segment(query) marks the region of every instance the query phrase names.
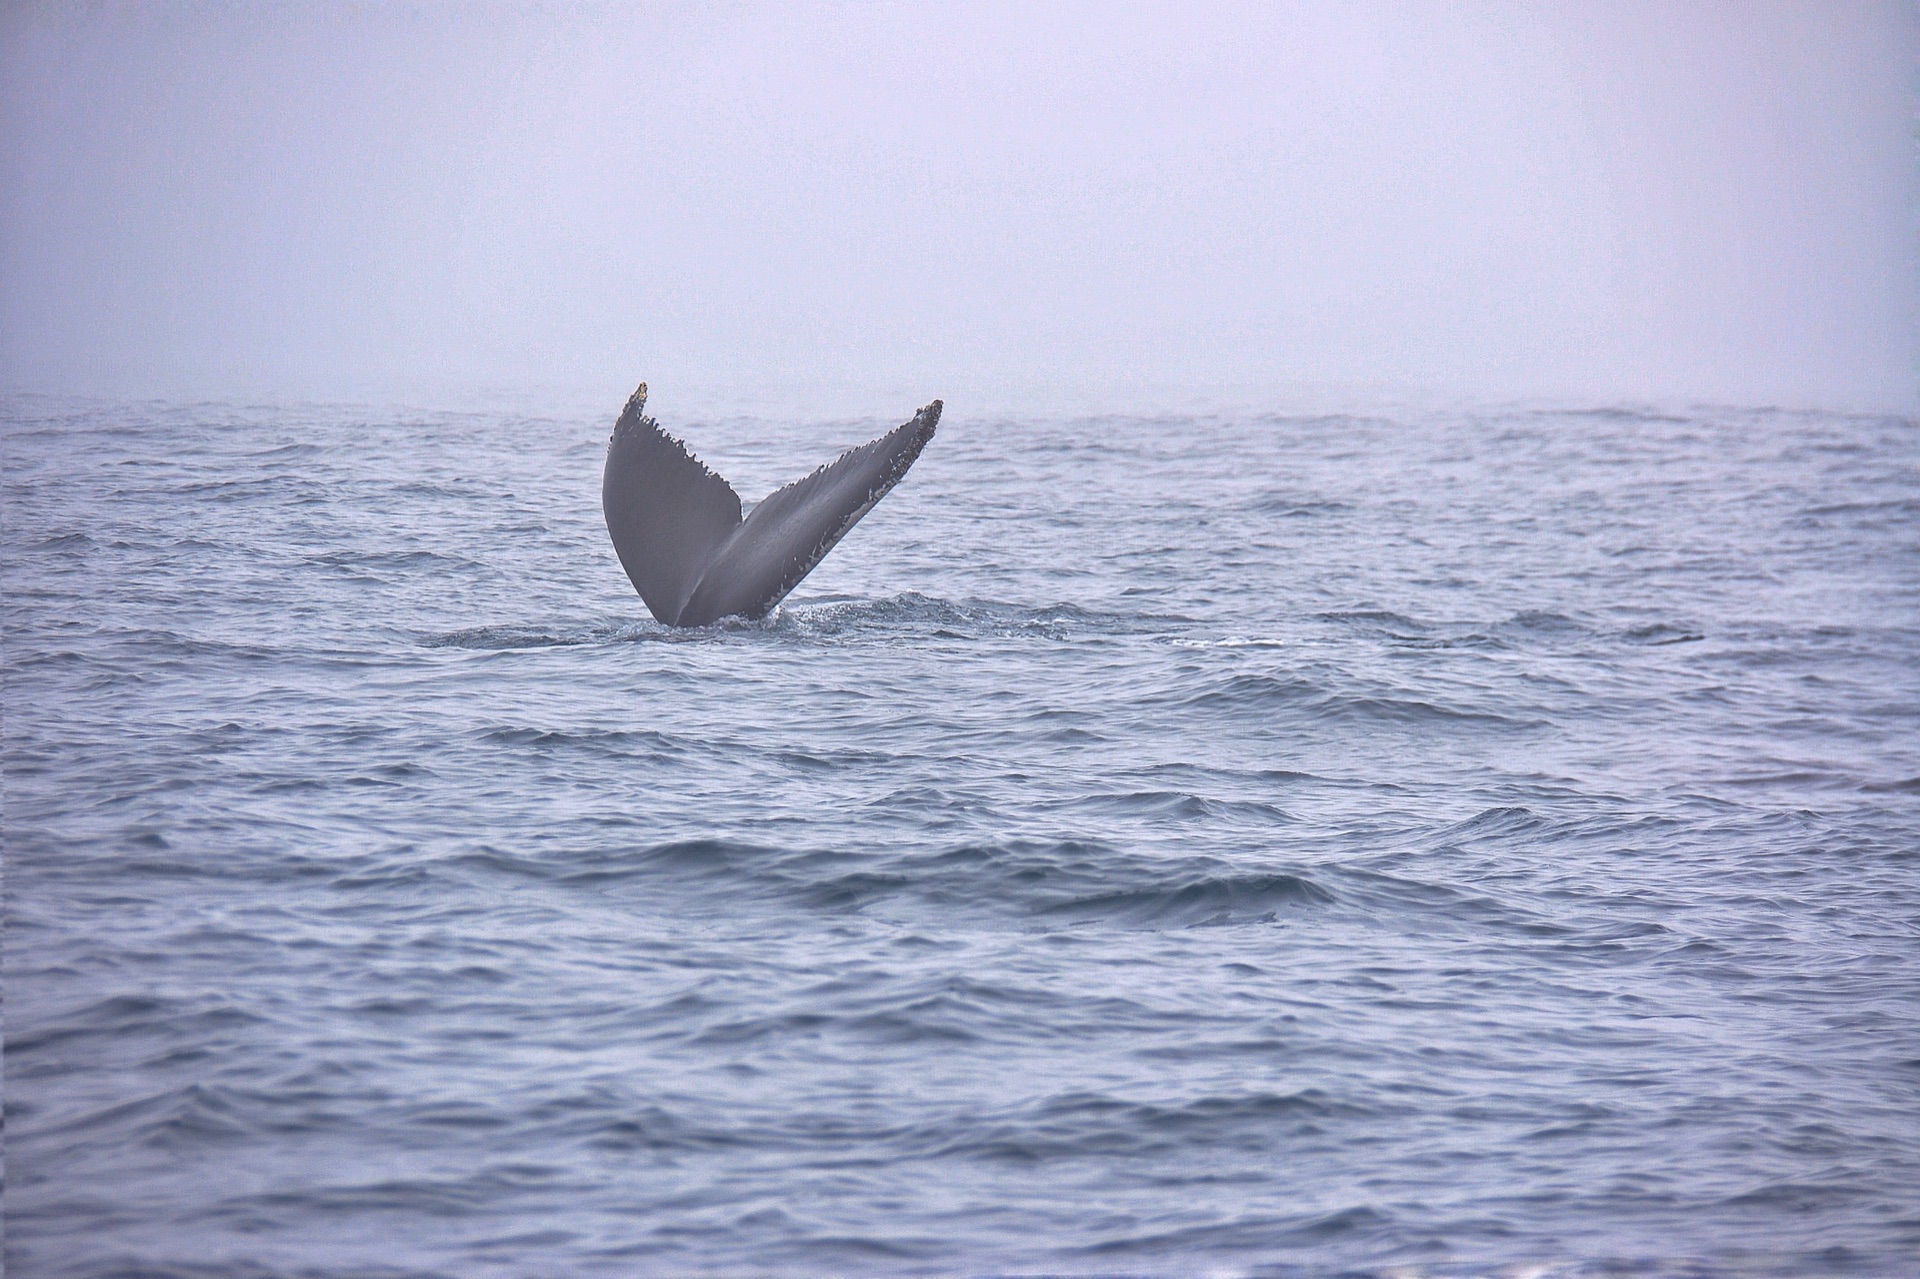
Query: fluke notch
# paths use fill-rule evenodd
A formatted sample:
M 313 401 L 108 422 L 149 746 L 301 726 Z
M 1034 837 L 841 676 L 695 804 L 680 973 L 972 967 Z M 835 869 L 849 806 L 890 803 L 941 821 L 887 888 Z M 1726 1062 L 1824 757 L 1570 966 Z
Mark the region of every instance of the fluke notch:
M 655 619 L 672 626 L 700 626 L 729 615 L 762 618 L 806 576 L 847 532 L 903 477 L 934 434 L 943 406 L 938 399 L 921 409 L 912 420 L 767 496 L 743 522 L 739 497 L 724 478 L 710 470 L 644 412 L 648 387 L 643 382 L 629 399 L 610 437 L 603 479 L 603 509 L 610 536 L 623 567 Z

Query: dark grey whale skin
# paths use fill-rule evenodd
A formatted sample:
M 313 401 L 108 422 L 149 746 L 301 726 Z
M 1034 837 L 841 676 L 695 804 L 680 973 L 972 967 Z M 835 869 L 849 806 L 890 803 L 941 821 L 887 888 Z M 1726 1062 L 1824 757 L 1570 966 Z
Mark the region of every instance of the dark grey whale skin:
M 647 388 L 643 382 L 629 399 L 610 437 L 603 479 L 603 509 L 610 537 L 624 569 L 653 616 L 662 623 L 682 627 L 706 625 L 728 615 L 762 618 L 806 576 L 847 532 L 902 478 L 934 434 L 944 405 L 936 399 L 903 425 L 766 497 L 743 522 L 740 499 L 725 479 L 710 470 L 644 412 Z

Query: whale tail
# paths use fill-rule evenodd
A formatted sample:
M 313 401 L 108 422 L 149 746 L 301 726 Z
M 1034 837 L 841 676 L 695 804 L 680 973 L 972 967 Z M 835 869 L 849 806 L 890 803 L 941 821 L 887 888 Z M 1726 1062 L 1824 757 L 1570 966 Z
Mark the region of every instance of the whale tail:
M 919 411 L 912 420 L 767 496 L 743 522 L 739 497 L 725 479 L 710 470 L 644 412 L 647 388 L 643 382 L 627 402 L 610 438 L 603 480 L 603 510 L 613 545 L 625 571 L 653 616 L 666 625 L 699 626 L 733 614 L 757 619 L 771 611 L 906 473 L 934 434 L 943 406 L 937 399 Z

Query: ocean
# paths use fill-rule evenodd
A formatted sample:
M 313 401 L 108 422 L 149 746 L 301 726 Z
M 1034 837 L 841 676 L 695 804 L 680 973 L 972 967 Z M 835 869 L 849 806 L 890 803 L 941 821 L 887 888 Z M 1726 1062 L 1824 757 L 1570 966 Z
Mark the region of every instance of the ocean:
M 8 398 L 4 403 L 5 1224 L 8 1273 L 28 1276 L 1095 1275 L 1432 1276 L 1920 1275 L 1920 422 L 1901 417 L 1672 405 L 1015 414 L 972 410 L 957 387 L 918 465 L 769 619 L 675 632 L 652 621 L 614 558 L 599 512 L 599 472 L 617 403 L 600 414 Z M 751 500 L 907 418 L 678 417 L 657 385 L 660 419 Z

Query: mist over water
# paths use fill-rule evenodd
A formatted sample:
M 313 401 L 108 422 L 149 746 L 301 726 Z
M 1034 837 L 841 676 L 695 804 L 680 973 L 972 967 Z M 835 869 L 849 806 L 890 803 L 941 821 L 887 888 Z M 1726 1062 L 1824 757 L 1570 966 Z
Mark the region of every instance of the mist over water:
M 1920 173 L 1915 144 L 1920 22 L 1910 4 L 1310 4 L 955 6 L 7 6 L 0 31 L 0 372 L 23 389 L 451 403 L 506 389 L 616 405 L 640 377 L 688 391 L 826 396 L 835 414 L 938 393 L 1030 413 L 1040 400 L 1136 409 L 1240 387 L 1263 405 L 1326 389 L 1345 405 L 1413 395 L 1481 403 L 1510 396 L 1912 410 L 1920 400 Z
M 1911 419 L 1705 408 L 1061 417 L 978 416 L 957 401 L 917 467 L 770 619 L 677 633 L 648 620 L 609 549 L 594 497 L 611 410 L 599 418 L 27 399 L 8 402 L 5 439 L 8 1270 L 19 1275 L 790 1273 L 1466 1274 L 1833 1275 L 1904 1273 L 1920 1245 L 1920 842 L 1920 430 Z M 657 388 L 656 409 L 751 499 L 894 422 L 680 418 Z

